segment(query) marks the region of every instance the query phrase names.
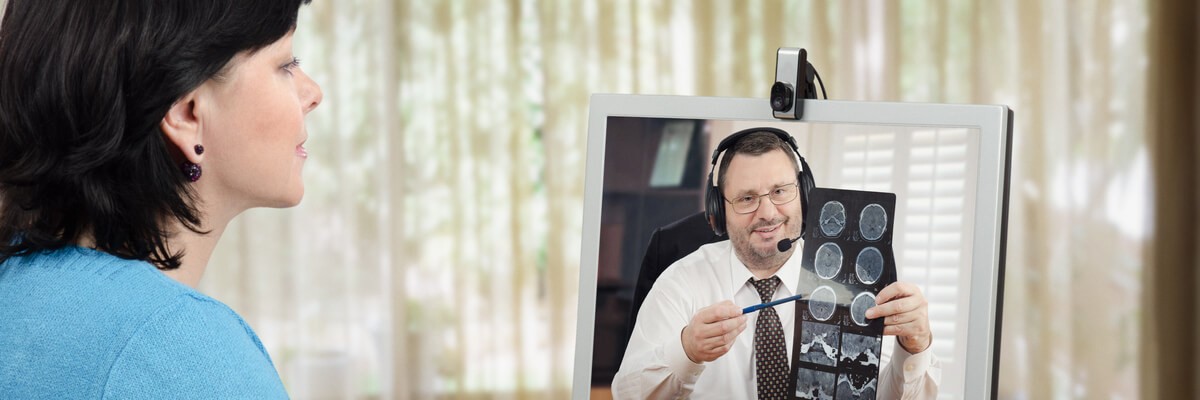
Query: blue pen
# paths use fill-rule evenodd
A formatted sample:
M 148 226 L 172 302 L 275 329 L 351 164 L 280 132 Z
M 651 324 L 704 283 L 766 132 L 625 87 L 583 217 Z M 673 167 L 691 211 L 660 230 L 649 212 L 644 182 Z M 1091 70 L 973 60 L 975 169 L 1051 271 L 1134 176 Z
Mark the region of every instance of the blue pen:
M 747 307 L 743 308 L 743 314 L 745 314 L 758 311 L 764 308 L 770 307 L 781 304 L 793 301 L 800 300 L 802 297 L 802 295 L 796 295 L 788 297 L 782 299 L 760 304 L 754 305 Z

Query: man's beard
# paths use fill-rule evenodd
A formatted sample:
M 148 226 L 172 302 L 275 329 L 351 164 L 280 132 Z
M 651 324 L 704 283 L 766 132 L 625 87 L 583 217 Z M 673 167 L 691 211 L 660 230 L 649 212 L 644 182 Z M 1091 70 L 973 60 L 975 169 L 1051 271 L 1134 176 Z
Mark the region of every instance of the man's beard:
M 750 270 L 765 270 L 774 268 L 783 264 L 795 250 L 795 246 L 784 252 L 779 252 L 775 244 L 762 248 L 757 248 L 751 243 L 754 230 L 764 227 L 785 223 L 791 219 L 781 216 L 771 221 L 763 221 L 751 225 L 741 232 L 731 232 L 730 239 L 734 247 L 736 255 Z M 783 231 L 783 238 L 790 239 L 799 235 L 798 227 L 787 224 L 788 230 Z

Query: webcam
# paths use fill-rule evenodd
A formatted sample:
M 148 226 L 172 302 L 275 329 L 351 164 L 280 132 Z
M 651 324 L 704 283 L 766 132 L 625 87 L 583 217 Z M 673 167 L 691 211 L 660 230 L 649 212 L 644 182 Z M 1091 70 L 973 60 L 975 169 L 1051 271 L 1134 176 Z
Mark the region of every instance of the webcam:
M 769 99 L 774 118 L 785 119 L 801 119 L 803 115 L 803 99 L 816 99 L 816 92 L 813 86 L 815 70 L 807 60 L 807 51 L 802 48 L 779 48 L 777 52 L 776 73 L 775 83 L 771 87 Z

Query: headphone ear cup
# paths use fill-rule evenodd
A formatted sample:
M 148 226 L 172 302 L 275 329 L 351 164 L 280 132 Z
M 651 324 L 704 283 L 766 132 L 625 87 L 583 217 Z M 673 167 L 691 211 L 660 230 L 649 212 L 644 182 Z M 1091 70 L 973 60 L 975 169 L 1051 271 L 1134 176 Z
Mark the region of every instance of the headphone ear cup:
M 711 228 L 717 236 L 725 236 L 725 221 L 723 213 L 723 206 L 721 196 L 717 187 L 709 184 L 705 193 L 705 214 Z M 711 182 L 711 173 L 710 173 L 708 182 Z
M 808 180 L 805 173 L 801 172 L 798 176 L 799 189 L 800 193 L 799 194 L 802 210 L 802 220 L 800 237 L 807 238 L 807 223 L 809 208 L 809 203 L 808 201 L 811 185 Z
M 800 188 L 800 197 L 804 221 L 802 221 L 801 230 L 801 237 L 808 238 L 806 222 L 808 218 L 809 206 L 809 198 L 811 190 L 815 188 L 815 180 L 811 172 L 811 169 L 805 159 L 797 153 L 802 170 L 798 174 L 798 181 Z

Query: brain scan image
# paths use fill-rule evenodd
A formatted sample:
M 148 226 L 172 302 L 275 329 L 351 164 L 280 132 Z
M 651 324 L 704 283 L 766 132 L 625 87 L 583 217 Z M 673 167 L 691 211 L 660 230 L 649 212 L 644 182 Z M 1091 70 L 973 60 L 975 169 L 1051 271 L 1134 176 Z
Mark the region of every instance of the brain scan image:
M 874 247 L 867 247 L 860 252 L 856 258 L 855 267 L 856 276 L 861 283 L 865 284 L 873 284 L 880 278 L 884 269 L 884 260 L 880 251 Z
M 822 207 L 819 218 L 821 231 L 826 236 L 832 237 L 836 236 L 842 232 L 846 223 L 846 211 L 844 206 L 841 202 L 835 201 L 829 201 Z
M 816 319 L 822 321 L 826 321 L 831 318 L 836 308 L 837 300 L 835 292 L 829 286 L 821 286 L 814 290 L 808 300 L 808 306 L 810 314 Z
M 818 400 L 833 399 L 837 375 L 833 373 L 804 368 L 800 368 L 797 372 L 797 383 L 795 395 L 796 398 L 808 400 Z
M 866 311 L 870 308 L 876 305 L 875 300 L 875 296 L 869 292 L 862 292 L 857 295 L 852 302 L 850 308 L 851 319 L 857 324 L 861 326 L 867 326 L 869 322 L 865 315 Z
M 859 223 L 859 229 L 864 239 L 873 241 L 878 240 L 882 237 L 886 229 L 887 223 L 887 214 L 884 208 L 878 204 L 870 204 L 862 210 Z
M 843 256 L 841 248 L 836 243 L 826 243 L 819 247 L 814 258 L 814 265 L 817 275 L 824 279 L 832 279 L 839 273 L 842 264 Z
M 797 330 L 792 342 L 795 353 L 791 372 L 796 387 L 793 398 L 831 400 L 846 399 L 875 399 L 882 358 L 884 319 L 867 319 L 867 310 L 875 307 L 879 292 L 897 277 L 893 239 L 903 225 L 891 226 L 896 220 L 896 194 L 889 193 L 817 187 L 808 194 L 809 207 L 803 218 L 808 229 L 805 238 L 799 293 L 806 294 L 804 300 L 795 304 Z
M 799 360 L 829 366 L 836 366 L 838 361 L 840 337 L 840 328 L 836 325 L 832 325 L 814 322 L 804 322 L 800 333 Z

